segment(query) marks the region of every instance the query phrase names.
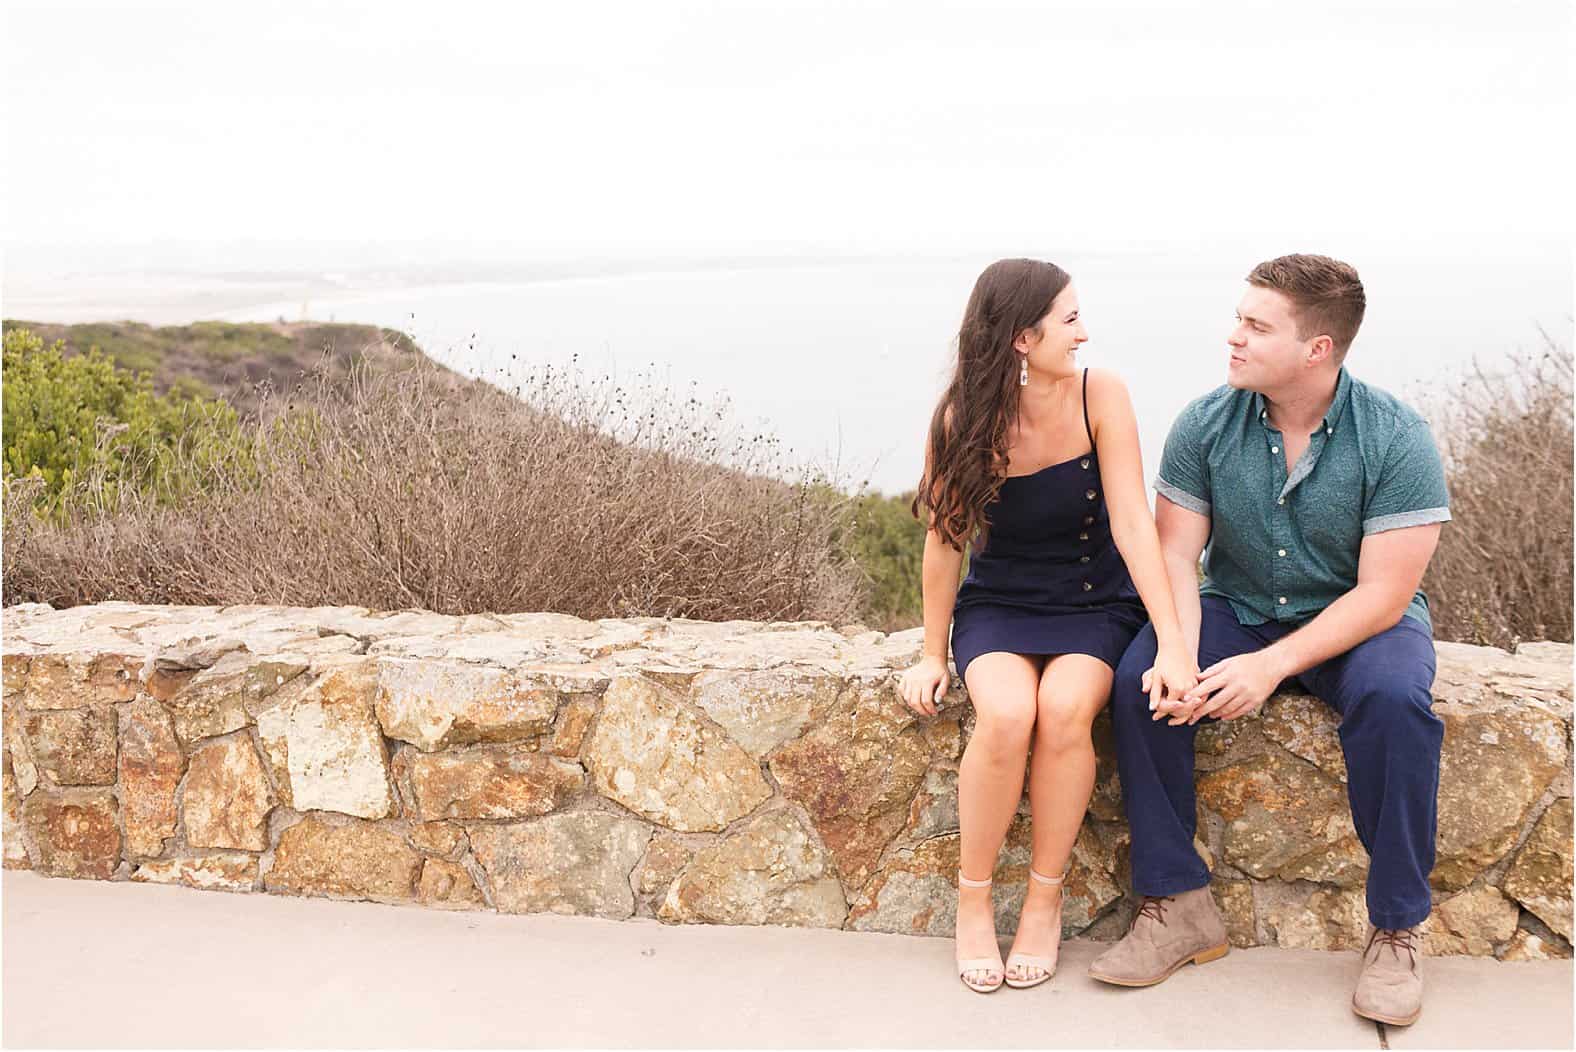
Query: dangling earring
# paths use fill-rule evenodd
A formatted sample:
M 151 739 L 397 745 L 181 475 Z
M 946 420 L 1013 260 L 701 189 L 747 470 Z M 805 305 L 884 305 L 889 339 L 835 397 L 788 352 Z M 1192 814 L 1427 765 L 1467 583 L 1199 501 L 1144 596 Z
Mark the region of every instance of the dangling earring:
M 1023 355 L 1020 359 L 1020 365 L 1019 386 L 1027 386 L 1029 378 L 1027 364 L 1027 356 Z

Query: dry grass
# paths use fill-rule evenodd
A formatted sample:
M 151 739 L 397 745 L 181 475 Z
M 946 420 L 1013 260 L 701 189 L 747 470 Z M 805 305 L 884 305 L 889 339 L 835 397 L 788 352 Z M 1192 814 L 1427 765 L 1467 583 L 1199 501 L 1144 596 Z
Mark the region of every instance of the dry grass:
M 1572 641 L 1573 521 L 1573 352 L 1543 332 L 1543 347 L 1518 353 L 1495 373 L 1476 368 L 1453 386 L 1421 400 L 1445 460 L 1453 519 L 1443 530 L 1441 541 L 1424 581 L 1437 638 L 1513 648 L 1522 640 Z
M 481 382 L 460 387 L 433 366 L 390 371 L 357 364 L 348 383 L 328 375 L 326 358 L 288 397 L 265 390 L 244 458 L 222 462 L 205 477 L 201 495 L 173 507 L 140 493 L 110 502 L 91 478 L 73 492 L 70 524 L 58 529 L 33 519 L 26 479 L 7 486 L 4 531 L 6 602 L 43 601 L 59 607 L 114 599 L 169 604 L 348 604 L 380 609 L 422 608 L 445 613 L 556 611 L 588 618 L 637 616 L 852 621 L 863 602 L 864 580 L 840 541 L 852 516 L 852 503 L 817 469 L 787 466 L 774 438 L 730 431 L 723 409 L 658 388 L 628 389 L 546 367 L 506 391 Z

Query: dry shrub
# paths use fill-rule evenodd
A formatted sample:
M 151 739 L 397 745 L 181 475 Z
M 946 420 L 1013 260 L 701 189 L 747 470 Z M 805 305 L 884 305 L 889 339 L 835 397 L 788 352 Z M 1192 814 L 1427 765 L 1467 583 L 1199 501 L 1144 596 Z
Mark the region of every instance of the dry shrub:
M 1490 373 L 1477 364 L 1454 386 L 1422 400 L 1445 462 L 1453 520 L 1447 524 L 1424 581 L 1437 638 L 1513 649 L 1522 640 L 1572 641 L 1573 521 L 1573 352 L 1542 331 L 1543 348 L 1516 352 L 1504 367 Z
M 328 378 L 327 355 L 288 398 L 266 390 L 245 453 L 209 469 L 199 495 L 172 506 L 147 493 L 129 493 L 112 506 L 88 479 L 73 494 L 73 515 L 58 529 L 31 516 L 26 479 L 7 484 L 4 533 L 6 602 L 40 601 L 62 606 L 116 599 L 141 603 L 355 605 L 378 609 L 422 608 L 447 614 L 552 610 L 583 617 L 674 616 L 708 619 L 853 621 L 862 601 L 862 577 L 841 545 L 853 505 L 818 469 L 786 466 L 776 439 L 733 431 L 723 409 L 655 387 L 626 388 L 548 367 L 507 391 L 480 381 L 462 383 L 428 364 L 394 372 L 358 364 L 349 381 Z

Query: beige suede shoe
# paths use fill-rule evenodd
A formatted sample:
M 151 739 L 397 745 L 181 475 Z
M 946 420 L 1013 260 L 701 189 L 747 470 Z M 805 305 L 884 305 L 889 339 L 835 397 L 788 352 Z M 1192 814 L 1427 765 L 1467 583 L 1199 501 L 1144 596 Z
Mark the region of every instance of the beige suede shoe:
M 1411 1025 L 1421 1015 L 1423 986 L 1420 967 L 1421 937 L 1415 928 L 1403 929 L 1372 929 L 1363 956 L 1363 967 L 1353 996 L 1352 1007 L 1359 1016 L 1393 1025 Z
M 1161 897 L 1146 896 L 1126 936 L 1092 962 L 1088 974 L 1099 981 L 1123 986 L 1138 987 L 1158 984 L 1188 962 L 1202 964 L 1224 957 L 1230 951 L 1226 930 L 1208 886 L 1171 896 Z

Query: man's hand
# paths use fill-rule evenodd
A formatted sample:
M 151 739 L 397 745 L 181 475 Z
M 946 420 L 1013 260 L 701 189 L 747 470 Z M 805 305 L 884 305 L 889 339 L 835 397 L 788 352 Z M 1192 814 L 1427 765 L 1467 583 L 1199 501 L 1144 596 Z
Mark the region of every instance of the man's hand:
M 1189 722 L 1190 715 L 1202 702 L 1187 702 L 1180 696 L 1161 698 L 1157 704 L 1152 705 L 1152 721 L 1167 719 L 1170 726 L 1177 726 Z
M 1185 720 L 1191 724 L 1206 716 L 1212 716 L 1224 720 L 1233 719 L 1256 711 L 1285 677 L 1283 666 L 1270 648 L 1225 659 L 1202 671 L 1197 685 L 1181 700 L 1192 707 Z

